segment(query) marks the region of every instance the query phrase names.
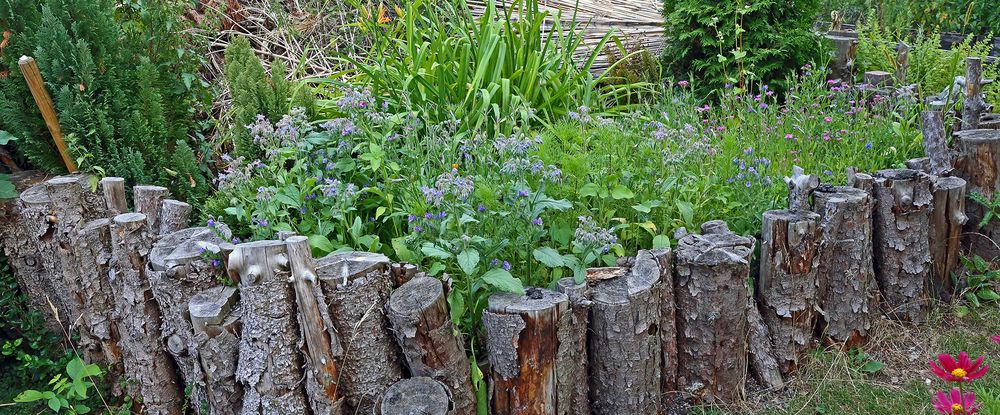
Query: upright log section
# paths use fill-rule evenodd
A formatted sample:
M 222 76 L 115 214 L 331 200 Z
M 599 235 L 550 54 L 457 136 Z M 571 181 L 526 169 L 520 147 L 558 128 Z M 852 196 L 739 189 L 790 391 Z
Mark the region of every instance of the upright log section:
M 640 251 L 630 269 L 621 276 L 598 280 L 593 288 L 592 296 L 591 323 L 589 337 L 590 383 L 593 414 L 659 414 L 662 409 L 662 344 L 659 332 L 662 320 L 663 285 L 659 283 L 662 275 L 659 263 L 649 251 Z
M 951 302 L 955 288 L 952 283 L 952 273 L 958 267 L 961 244 L 961 234 L 962 228 L 968 219 L 965 212 L 966 196 L 966 181 L 958 177 L 940 177 L 934 176 L 932 180 L 933 204 L 929 233 L 929 246 L 931 250 L 932 266 L 930 289 L 931 295 L 938 299 Z
M 943 115 L 941 111 L 922 111 L 921 115 L 924 150 L 929 159 L 930 169 L 929 173 L 937 175 L 946 174 L 952 170 L 952 156 L 948 146 L 944 123 Z
M 189 217 L 192 211 L 192 206 L 184 202 L 171 199 L 167 199 L 162 202 L 161 209 L 161 216 L 159 226 L 159 234 L 164 235 L 179 231 L 188 227 Z
M 296 318 L 295 295 L 289 282 L 288 259 L 285 244 L 280 241 L 259 241 L 237 245 L 230 255 L 229 270 L 238 274 L 242 311 L 242 329 L 236 378 L 245 391 L 242 414 L 300 414 L 310 412 L 302 380 L 305 376 L 302 369 L 303 363 L 298 347 L 300 333 Z
M 997 192 L 1000 187 L 1000 130 L 981 129 L 979 130 L 966 130 L 955 133 L 958 151 L 958 155 L 955 161 L 956 167 L 956 175 L 967 181 L 967 193 L 978 194 L 991 201 L 996 200 Z M 996 219 L 979 227 L 987 208 L 978 202 L 971 201 L 966 204 L 966 214 L 968 221 L 964 228 L 967 245 L 971 254 L 980 256 L 989 261 L 995 261 L 1000 255 L 1000 247 L 996 241 L 1000 241 L 1000 225 Z
M 820 215 L 821 247 L 822 255 L 817 277 L 820 283 L 819 302 L 821 313 L 819 327 L 827 339 L 835 343 L 843 343 L 846 348 L 863 344 L 867 339 L 873 316 L 871 312 L 872 302 L 878 291 L 872 261 L 873 243 L 871 215 L 873 202 L 868 192 L 860 188 L 823 185 L 814 192 L 814 211 Z
M 239 358 L 240 316 L 237 290 L 232 287 L 221 286 L 211 288 L 193 296 L 188 304 L 190 319 L 194 332 L 194 340 L 203 380 L 205 396 L 209 409 L 209 415 L 233 415 L 241 413 L 244 393 L 243 387 L 236 380 L 237 366 Z
M 135 208 L 135 212 L 146 215 L 149 226 L 154 232 L 158 233 L 160 228 L 162 205 L 163 201 L 169 197 L 169 189 L 159 186 L 139 185 L 133 187 L 133 199 Z
M 904 169 L 879 171 L 875 176 L 874 192 L 876 203 L 873 228 L 874 233 L 873 258 L 875 273 L 888 315 L 896 320 L 918 324 L 925 321 L 929 310 L 928 295 L 928 281 L 931 271 L 929 240 L 928 233 L 932 198 L 929 179 L 917 171 Z
M 333 324 L 340 337 L 344 352 L 338 368 L 341 373 L 338 392 L 346 397 L 344 413 L 373 413 L 387 388 L 404 376 L 399 348 L 390 330 L 385 310 L 392 285 L 389 259 L 383 255 L 360 252 L 341 253 L 335 254 L 317 260 L 317 273 Z
M 181 414 L 184 401 L 183 385 L 177 374 L 177 368 L 161 342 L 161 311 L 152 294 L 146 272 L 146 266 L 154 235 L 147 224 L 145 215 L 137 213 L 126 213 L 115 216 L 112 226 L 112 265 L 109 279 L 114 296 L 116 323 L 119 332 L 125 372 L 134 383 L 127 384 L 126 389 L 135 400 L 137 412 L 156 415 L 172 415 Z
M 577 284 L 574 278 L 563 278 L 557 282 L 557 291 L 566 295 L 570 303 L 570 310 L 560 316 L 557 335 L 559 340 L 556 367 L 559 415 L 591 415 L 591 408 L 589 398 L 589 382 L 587 376 L 588 359 L 587 348 L 587 339 L 589 324 L 589 314 L 592 304 L 589 287 L 586 281 Z
M 393 292 L 390 297 L 388 307 L 388 317 L 397 341 L 401 348 L 411 375 L 428 377 L 439 381 L 446 386 L 453 401 L 455 414 L 473 414 L 477 409 L 470 376 L 470 363 L 466 353 L 463 341 L 452 324 L 444 291 L 441 281 L 430 277 L 418 277 L 408 281 Z
M 968 57 L 966 60 L 966 72 L 964 98 L 964 103 L 962 111 L 962 117 L 961 130 L 965 131 L 970 130 L 978 129 L 981 117 L 986 107 L 982 94 L 982 57 Z
M 812 346 L 813 330 L 818 308 L 819 270 L 821 230 L 819 223 L 820 215 L 806 210 L 774 210 L 763 213 L 760 271 L 757 292 L 763 318 L 769 328 L 774 351 L 782 373 L 789 374 L 798 367 L 799 360 Z
M 661 374 L 662 398 L 665 413 L 669 411 L 673 398 L 677 398 L 677 370 L 678 362 L 676 306 L 673 276 L 673 251 L 669 248 L 663 248 L 648 251 L 656 261 L 660 271 L 661 299 L 661 321 L 659 330 L 661 345 L 661 362 L 662 370 Z
M 750 272 L 750 260 L 755 244 L 753 239 L 736 235 L 721 221 L 710 221 L 702 225 L 702 235 L 688 234 L 680 238 L 676 252 L 675 269 L 675 290 L 677 303 L 678 339 L 678 386 L 681 392 L 686 393 L 696 401 L 713 403 L 720 402 L 735 402 L 743 397 L 747 363 L 747 304 L 749 297 L 747 282 Z
M 449 410 L 451 403 L 450 396 L 445 386 L 436 380 L 428 377 L 415 377 L 397 382 L 387 389 L 381 408 L 381 415 L 444 415 L 456 413 Z
M 483 313 L 483 323 L 486 329 L 487 345 L 491 367 L 491 413 L 495 415 L 548 415 L 560 413 L 557 387 L 558 323 L 560 315 L 568 310 L 568 297 L 564 294 L 537 288 L 527 288 L 525 295 L 503 292 L 492 295 L 488 301 L 488 308 Z

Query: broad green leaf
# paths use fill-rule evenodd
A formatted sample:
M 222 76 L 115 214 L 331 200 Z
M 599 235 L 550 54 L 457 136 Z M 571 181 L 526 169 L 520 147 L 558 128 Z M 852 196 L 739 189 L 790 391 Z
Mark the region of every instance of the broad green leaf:
M 450 308 L 451 319 L 456 326 L 460 326 L 462 318 L 465 313 L 465 299 L 459 290 L 450 290 L 447 300 Z
M 452 257 L 451 253 L 445 250 L 430 242 L 425 242 L 421 247 L 421 252 L 428 256 L 435 258 L 442 259 L 447 259 Z
M 882 370 L 885 366 L 882 362 L 876 361 L 867 361 L 860 369 L 863 373 L 874 374 Z
M 678 209 L 685 224 L 692 224 L 694 220 L 693 216 L 694 214 L 693 205 L 689 202 L 678 200 L 675 203 Z
M 83 361 L 79 358 L 75 358 L 70 360 L 66 367 L 66 371 L 70 378 L 74 380 L 78 380 L 84 378 L 85 365 Z
M 58 397 L 52 397 L 47 400 L 47 406 L 54 411 L 58 413 L 61 407 L 62 407 L 62 403 Z
M 0 130 L 0 145 L 8 145 L 10 142 L 18 140 L 15 136 L 10 133 L 6 131 Z
M 556 268 L 565 266 L 565 263 L 561 255 L 554 249 L 550 247 L 540 247 L 533 250 L 533 256 L 536 260 L 550 268 Z
M 35 390 L 25 390 L 16 396 L 14 399 L 15 402 L 22 403 L 34 402 L 43 399 L 43 395 L 42 392 Z
M 458 264 L 464 273 L 469 276 L 473 275 L 480 260 L 480 254 L 474 249 L 466 249 L 457 255 Z
M 593 197 L 598 196 L 600 188 L 597 184 L 593 183 L 587 183 L 580 188 L 578 192 L 579 196 L 584 197 Z
M 468 223 L 478 223 L 479 221 L 471 216 L 467 214 L 462 214 L 459 221 L 459 225 L 464 225 Z
M 18 196 L 15 186 L 9 181 L 4 179 L 0 179 L 0 199 L 7 199 L 14 198 Z
M 308 237 L 310 245 L 314 248 L 323 252 L 329 253 L 334 251 L 336 248 L 330 240 L 326 236 L 317 234 L 313 234 Z
M 432 276 L 436 276 L 446 269 L 446 267 L 443 263 L 439 262 L 434 262 L 428 270 L 428 275 Z
M 634 197 L 634 193 L 629 189 L 623 185 L 617 184 L 611 191 L 611 195 L 613 199 L 619 200 L 626 199 L 630 199 Z
M 408 247 L 405 242 L 405 237 L 398 237 L 391 240 L 391 243 L 397 257 L 402 261 L 411 263 L 416 261 L 416 257 L 414 253 Z
M 293 206 L 291 207 L 299 208 L 301 204 L 299 200 L 297 200 L 286 194 L 282 193 L 278 193 L 273 197 L 278 201 L 283 203 L 288 206 Z
M 500 268 L 494 268 L 482 275 L 481 279 L 486 283 L 501 290 L 523 295 L 524 289 L 521 280 L 513 276 L 507 271 Z
M 992 289 L 988 288 L 985 288 L 978 290 L 977 295 L 980 299 L 988 301 L 993 301 L 1000 300 L 1000 296 L 997 292 Z
M 652 246 L 654 249 L 665 248 L 670 248 L 670 238 L 665 235 L 658 235 L 653 238 L 652 242 Z
M 90 413 L 92 409 L 89 407 L 83 404 L 76 404 L 74 408 L 77 414 L 85 414 Z

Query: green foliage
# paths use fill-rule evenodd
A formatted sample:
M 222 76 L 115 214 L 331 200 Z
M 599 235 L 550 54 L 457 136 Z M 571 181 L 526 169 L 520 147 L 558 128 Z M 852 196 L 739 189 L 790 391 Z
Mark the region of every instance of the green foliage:
M 39 2 L 0 2 L 0 16 L 9 16 L 0 22 L 18 42 L 18 52 L 34 56 L 51 93 L 72 155 L 83 169 L 125 177 L 130 183 L 159 184 L 171 188 L 175 194 L 195 202 L 209 191 L 207 183 L 187 136 L 205 126 L 195 118 L 208 101 L 208 88 L 198 78 L 199 54 L 188 46 L 192 40 L 184 35 L 179 3 L 167 0 L 114 2 L 109 0 L 46 0 Z M 61 162 L 49 143 L 51 139 L 24 88 L 13 75 L 0 84 L 5 103 L 1 111 L 10 116 L 0 118 L 0 127 L 18 137 L 17 148 L 39 167 L 51 171 L 61 171 Z M 16 63 L 5 59 L 3 68 L 16 74 Z
M 57 373 L 48 383 L 50 390 L 41 391 L 30 389 L 21 392 L 13 401 L 20 403 L 30 403 L 40 401 L 44 401 L 49 409 L 56 413 L 86 414 L 91 412 L 91 408 L 83 403 L 88 397 L 88 392 L 96 386 L 90 379 L 101 375 L 102 371 L 97 365 L 85 363 L 81 358 L 77 357 L 69 361 L 66 366 L 66 376 Z
M 892 1 L 870 0 L 823 0 L 821 18 L 827 19 L 832 11 L 838 11 L 843 17 L 845 22 L 851 23 L 866 20 L 870 24 L 901 29 L 922 29 L 930 31 L 938 30 L 985 36 L 996 30 L 1000 25 L 1000 11 L 992 0 L 959 1 L 949 0 L 908 0 Z
M 985 302 L 993 303 L 1000 300 L 1000 295 L 997 291 L 1000 284 L 1000 270 L 984 259 L 977 255 L 971 258 L 961 256 L 961 261 L 965 271 L 965 275 L 954 274 L 952 278 L 956 287 L 963 288 L 959 296 L 966 300 L 968 304 L 974 307 L 979 307 Z
M 819 61 L 823 54 L 820 40 L 810 29 L 818 9 L 820 0 L 776 0 L 719 2 L 711 0 L 664 0 L 665 30 L 671 37 L 663 54 L 664 65 L 671 76 L 682 80 L 695 73 L 699 80 L 697 90 L 701 96 L 720 89 L 726 84 L 745 86 L 753 83 L 762 82 L 783 90 L 783 82 L 788 73 L 806 63 Z

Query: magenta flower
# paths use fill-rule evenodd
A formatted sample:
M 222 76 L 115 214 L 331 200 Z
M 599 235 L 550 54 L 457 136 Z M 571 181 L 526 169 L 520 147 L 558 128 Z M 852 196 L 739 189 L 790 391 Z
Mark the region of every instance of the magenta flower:
M 1000 335 L 995 335 L 997 336 L 992 336 L 992 340 L 997 343 L 1000 344 Z
M 958 356 L 957 362 L 951 355 L 945 354 L 939 354 L 938 359 L 939 365 L 934 362 L 930 362 L 932 372 L 941 379 L 951 382 L 969 382 L 982 377 L 988 372 L 989 366 L 983 364 L 983 358 L 981 355 L 974 363 L 965 352 L 961 352 Z
M 789 139 L 789 140 L 794 138 L 794 135 L 790 133 L 789 133 L 785 135 L 785 139 Z
M 685 80 L 682 80 L 678 82 L 678 85 L 682 87 L 685 87 L 689 85 L 689 82 Z
M 833 120 L 833 118 L 829 116 L 828 116 L 824 118 L 824 121 L 828 123 L 832 122 Z
M 939 390 L 936 395 L 932 400 L 934 406 L 941 414 L 956 415 L 969 415 L 977 413 L 979 409 L 979 405 L 975 401 L 975 394 L 972 392 L 968 392 L 963 395 L 959 388 L 952 388 L 949 394 Z

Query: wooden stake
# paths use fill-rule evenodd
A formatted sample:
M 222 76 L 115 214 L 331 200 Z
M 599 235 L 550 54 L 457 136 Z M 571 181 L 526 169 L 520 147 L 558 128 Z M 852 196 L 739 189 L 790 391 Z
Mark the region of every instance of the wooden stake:
M 58 150 L 69 172 L 75 172 L 78 168 L 69 153 L 63 137 L 57 114 L 50 96 L 46 89 L 41 75 L 36 62 L 32 57 L 22 56 L 18 62 L 21 71 L 50 132 Z

